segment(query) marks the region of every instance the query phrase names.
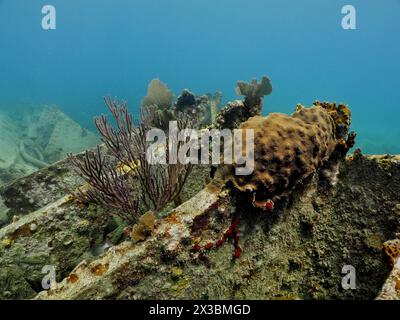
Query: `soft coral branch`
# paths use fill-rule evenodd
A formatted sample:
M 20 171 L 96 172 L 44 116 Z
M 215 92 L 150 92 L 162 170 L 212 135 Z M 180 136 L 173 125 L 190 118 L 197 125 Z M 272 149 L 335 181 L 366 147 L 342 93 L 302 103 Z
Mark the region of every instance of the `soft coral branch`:
M 183 164 L 179 162 L 174 164 L 154 164 L 149 162 L 147 158 L 148 143 L 146 137 L 154 118 L 153 108 L 142 109 L 140 119 L 135 123 L 133 116 L 129 113 L 125 101 L 120 105 L 116 99 L 105 98 L 105 104 L 111 113 L 116 126 L 111 125 L 105 114 L 95 118 L 95 124 L 110 155 L 115 160 L 107 162 L 105 157 L 101 155 L 100 148 L 97 148 L 97 152 L 87 151 L 82 161 L 70 155 L 70 160 L 78 173 L 90 186 L 84 196 L 87 201 L 104 205 L 116 209 L 127 220 L 136 220 L 139 215 L 140 207 L 137 198 L 139 197 L 144 206 L 148 210 L 160 211 L 170 202 L 178 199 L 184 185 L 192 169 L 192 164 Z M 191 124 L 189 116 L 181 116 L 178 121 L 178 129 L 185 128 Z M 134 182 L 139 186 L 138 196 L 132 195 Z M 177 153 L 184 142 L 179 142 L 175 146 Z M 128 168 L 128 170 L 116 170 L 120 166 Z M 167 137 L 166 148 L 170 145 Z

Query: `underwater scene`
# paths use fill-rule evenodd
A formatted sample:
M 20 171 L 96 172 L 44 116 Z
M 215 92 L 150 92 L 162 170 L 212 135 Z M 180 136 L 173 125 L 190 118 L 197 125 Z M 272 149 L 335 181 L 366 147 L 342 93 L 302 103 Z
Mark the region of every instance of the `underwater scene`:
M 400 300 L 400 41 L 400 1 L 324 0 L 200 0 L 76 0 L 0 0 L 0 215 L 0 300 L 213 300 L 234 301 L 267 300 Z M 181 309 L 164 309 L 157 304 L 146 309 L 146 314 L 183 316 Z M 232 308 L 211 309 L 212 314 L 251 314 L 241 303 Z

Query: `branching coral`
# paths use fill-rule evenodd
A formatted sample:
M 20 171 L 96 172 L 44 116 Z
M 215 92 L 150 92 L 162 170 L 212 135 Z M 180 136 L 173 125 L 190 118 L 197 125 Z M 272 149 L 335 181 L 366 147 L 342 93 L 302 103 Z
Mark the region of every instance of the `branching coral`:
M 104 206 L 113 209 L 117 215 L 129 222 L 134 222 L 140 216 L 139 203 L 137 197 L 132 196 L 131 187 L 132 175 L 121 175 L 117 168 L 101 154 L 99 146 L 96 151 L 86 151 L 82 160 L 69 154 L 69 159 L 78 174 L 86 181 L 89 186 L 86 190 L 78 189 L 77 195 L 81 202 L 92 203 Z
M 148 146 L 146 139 L 147 132 L 151 129 L 151 125 L 153 118 L 152 111 L 148 109 L 142 112 L 141 121 L 136 125 L 134 125 L 132 115 L 129 114 L 125 103 L 123 102 L 121 108 L 116 100 L 112 101 L 108 98 L 106 104 L 111 112 L 116 122 L 117 131 L 107 122 L 105 115 L 96 119 L 96 125 L 102 137 L 102 141 L 106 144 L 112 155 L 133 172 L 138 179 L 143 190 L 142 199 L 146 206 L 157 211 L 161 210 L 168 202 L 176 200 L 179 195 L 186 180 L 192 169 L 192 164 L 183 164 L 179 162 L 172 164 L 151 164 L 148 160 L 146 155 Z M 177 120 L 177 125 L 179 130 L 189 127 L 191 119 L 183 115 Z M 182 141 L 174 146 L 179 153 L 179 148 L 183 145 Z M 169 147 L 168 137 L 165 146 Z
M 107 98 L 105 102 L 114 119 L 116 127 L 112 126 L 104 115 L 95 119 L 95 123 L 113 161 L 107 161 L 106 157 L 102 156 L 99 147 L 96 152 L 87 151 L 83 160 L 69 155 L 70 160 L 80 176 L 88 183 L 89 187 L 87 191 L 80 191 L 79 195 L 85 200 L 96 203 L 115 209 L 123 219 L 135 222 L 145 209 L 158 212 L 166 206 L 170 201 L 179 201 L 179 195 L 192 169 L 192 164 L 183 164 L 179 162 L 172 164 L 154 164 L 149 162 L 147 158 L 147 149 L 149 144 L 146 140 L 147 131 L 151 129 L 153 117 L 152 109 L 142 110 L 140 122 L 135 123 L 132 116 L 128 111 L 125 101 L 120 106 L 118 101 Z M 177 121 L 178 129 L 182 129 L 190 125 L 190 119 L 183 116 Z M 179 142 L 173 146 L 178 152 L 184 142 Z M 139 190 L 134 190 L 134 185 L 138 185 Z M 166 146 L 170 146 L 167 139 Z

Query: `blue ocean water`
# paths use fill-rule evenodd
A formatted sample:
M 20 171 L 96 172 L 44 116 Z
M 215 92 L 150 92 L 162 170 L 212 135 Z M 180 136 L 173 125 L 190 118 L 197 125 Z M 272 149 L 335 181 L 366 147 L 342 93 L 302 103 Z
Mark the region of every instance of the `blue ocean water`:
M 264 112 L 292 112 L 297 103 L 309 105 L 316 99 L 348 103 L 351 107 L 353 128 L 358 132 L 358 145 L 367 153 L 400 153 L 400 93 L 399 86 L 400 62 L 400 0 L 301 0 L 120 0 L 0 0 L 0 105 L 5 109 L 32 103 L 57 104 L 70 116 L 84 126 L 92 128 L 92 117 L 105 111 L 102 96 L 111 95 L 127 100 L 131 110 L 136 111 L 151 79 L 158 77 L 177 94 L 185 87 L 199 94 L 221 90 L 225 101 L 236 99 L 234 88 L 237 80 L 249 80 L 266 74 L 271 78 L 274 90 L 266 99 Z M 41 25 L 43 5 L 51 4 L 56 8 L 57 30 L 43 30 Z M 344 30 L 341 25 L 342 7 L 351 3 L 356 9 L 356 30 Z

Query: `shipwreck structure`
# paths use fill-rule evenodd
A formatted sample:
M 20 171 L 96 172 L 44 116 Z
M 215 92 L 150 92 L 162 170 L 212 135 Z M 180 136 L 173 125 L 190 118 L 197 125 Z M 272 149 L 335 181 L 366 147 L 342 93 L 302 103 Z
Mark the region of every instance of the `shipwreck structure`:
M 238 88 L 252 97 L 240 102 L 231 103 L 216 116 L 216 127 L 254 127 L 256 171 L 248 177 L 231 176 L 235 164 L 220 167 L 210 182 L 210 166 L 195 166 L 182 189 L 182 204 L 166 208 L 155 216 L 148 213 L 139 218 L 132 228 L 117 224 L 103 207 L 93 204 L 83 205 L 65 192 L 83 185 L 83 179 L 71 169 L 71 163 L 63 160 L 1 188 L 0 196 L 8 215 L 14 217 L 10 223 L 0 229 L 0 270 L 1 298 L 70 299 L 372 299 L 396 299 L 400 298 L 398 244 L 395 239 L 400 230 L 400 158 L 396 156 L 365 156 L 358 150 L 351 156 L 345 156 L 354 143 L 354 134 L 349 132 L 350 112 L 346 105 L 316 102 L 309 108 L 298 106 L 293 115 L 260 116 L 263 95 L 270 93 L 269 80 L 253 83 L 253 90 L 242 84 Z M 357 290 L 345 290 L 342 286 L 342 268 L 351 264 L 357 272 Z M 43 266 L 54 266 L 56 277 L 48 290 L 43 290 Z M 115 230 L 135 232 L 135 242 L 129 234 L 113 245 L 110 236 Z M 231 112 L 236 107 L 244 112 Z M 252 115 L 244 110 L 254 110 Z

